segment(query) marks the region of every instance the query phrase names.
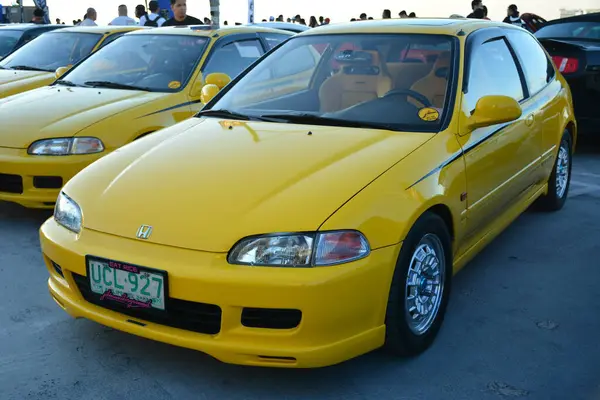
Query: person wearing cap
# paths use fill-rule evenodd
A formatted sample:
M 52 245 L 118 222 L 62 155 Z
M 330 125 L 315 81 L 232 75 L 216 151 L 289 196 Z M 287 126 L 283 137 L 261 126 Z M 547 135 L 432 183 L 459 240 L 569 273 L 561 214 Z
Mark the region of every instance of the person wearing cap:
M 516 5 L 512 3 L 507 9 L 507 16 L 503 21 L 504 23 L 508 23 L 526 29 L 527 26 L 526 26 L 525 22 L 521 19 L 520 14 Z
M 140 17 L 140 26 L 146 26 L 161 27 L 167 20 L 160 15 L 160 8 L 157 0 L 150 1 L 148 7 L 151 12 Z

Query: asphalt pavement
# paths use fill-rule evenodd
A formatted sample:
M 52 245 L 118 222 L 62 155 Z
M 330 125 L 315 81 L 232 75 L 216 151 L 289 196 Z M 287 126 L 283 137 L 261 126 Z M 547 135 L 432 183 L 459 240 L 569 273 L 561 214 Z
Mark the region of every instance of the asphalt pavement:
M 445 323 L 434 346 L 420 357 L 409 360 L 396 359 L 377 351 L 336 366 L 314 370 L 288 370 L 242 367 L 223 364 L 198 352 L 154 342 L 106 328 L 90 321 L 72 319 L 51 300 L 46 288 L 47 272 L 42 262 L 38 240 L 38 228 L 51 212 L 28 210 L 0 201 L 0 400 L 43 399 L 227 399 L 484 399 L 600 399 L 600 144 L 581 146 L 575 158 L 570 198 L 562 212 L 550 214 L 528 211 L 456 276 L 452 296 Z

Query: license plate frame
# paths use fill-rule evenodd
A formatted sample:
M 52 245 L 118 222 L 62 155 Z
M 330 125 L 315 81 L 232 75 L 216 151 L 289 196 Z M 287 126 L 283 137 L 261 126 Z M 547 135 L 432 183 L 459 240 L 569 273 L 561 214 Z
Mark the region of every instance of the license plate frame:
M 125 310 L 140 312 L 142 314 L 148 313 L 155 314 L 166 314 L 168 309 L 169 299 L 169 279 L 167 271 L 140 265 L 92 255 L 86 255 L 86 278 L 90 287 L 90 291 L 101 303 L 105 301 L 112 308 L 121 308 Z M 131 303 L 124 302 L 123 296 L 116 296 L 111 293 L 107 295 L 108 291 L 103 293 L 99 293 L 93 290 L 91 270 L 91 263 L 95 261 L 103 264 L 107 264 L 109 268 L 140 274 L 145 273 L 156 275 L 160 275 L 162 278 L 163 308 L 155 307 L 151 305 L 149 307 L 137 306 L 131 306 Z M 132 298 L 130 302 L 136 302 Z

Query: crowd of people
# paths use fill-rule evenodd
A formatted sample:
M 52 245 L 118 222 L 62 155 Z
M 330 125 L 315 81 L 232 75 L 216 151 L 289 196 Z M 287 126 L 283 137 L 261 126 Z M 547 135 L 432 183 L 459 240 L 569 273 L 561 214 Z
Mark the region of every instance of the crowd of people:
M 148 11 L 142 3 L 135 8 L 135 18 L 129 17 L 127 6 L 121 4 L 118 8 L 118 16 L 111 21 L 108 25 L 138 25 L 155 27 L 166 26 L 212 24 L 211 19 L 206 17 L 202 20 L 188 15 L 186 0 L 171 0 L 171 8 L 174 16 L 169 18 L 167 13 L 160 9 L 158 1 L 153 0 L 149 2 Z M 296 16 L 285 18 L 283 14 L 277 17 L 271 16 L 268 20 L 263 18 L 262 22 L 282 22 L 295 23 L 313 28 L 331 23 L 331 18 L 311 16 L 308 22 L 298 13 Z M 488 11 L 482 0 L 471 0 L 471 11 L 466 18 L 489 20 Z M 507 9 L 507 15 L 503 22 L 519 26 L 527 30 L 527 25 L 520 16 L 520 12 L 515 4 L 510 4 Z M 95 8 L 88 8 L 83 18 L 79 20 L 73 20 L 73 25 L 86 26 L 96 26 L 97 14 Z M 33 23 L 44 23 L 44 11 L 37 9 L 34 13 Z M 397 14 L 399 18 L 417 18 L 416 13 L 403 10 Z M 352 22 L 356 21 L 373 20 L 374 18 L 362 12 L 358 18 L 351 18 Z M 392 13 L 390 9 L 385 9 L 382 14 L 381 19 L 392 19 Z M 464 18 L 461 14 L 452 14 L 450 18 Z M 57 24 L 61 24 L 60 19 L 56 19 Z M 237 21 L 234 25 L 243 25 Z M 228 22 L 224 21 L 223 25 L 227 26 Z

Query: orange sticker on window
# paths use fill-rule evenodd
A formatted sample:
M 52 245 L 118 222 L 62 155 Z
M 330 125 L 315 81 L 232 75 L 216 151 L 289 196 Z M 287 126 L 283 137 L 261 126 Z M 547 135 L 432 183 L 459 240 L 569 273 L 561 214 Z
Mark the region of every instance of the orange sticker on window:
M 439 112 L 435 108 L 431 108 L 429 107 L 427 108 L 423 108 L 419 110 L 418 114 L 421 120 L 430 122 L 438 120 L 439 116 Z
M 169 88 L 172 89 L 178 89 L 181 85 L 182 84 L 178 81 L 171 81 L 168 85 Z

